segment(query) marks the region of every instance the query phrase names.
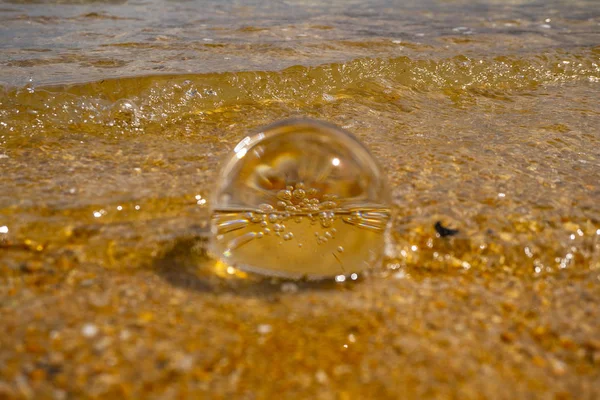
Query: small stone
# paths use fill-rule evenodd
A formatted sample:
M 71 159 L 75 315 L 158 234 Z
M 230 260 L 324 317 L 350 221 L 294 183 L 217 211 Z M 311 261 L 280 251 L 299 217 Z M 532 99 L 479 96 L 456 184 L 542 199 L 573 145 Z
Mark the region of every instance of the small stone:
M 83 336 L 90 338 L 95 337 L 98 333 L 98 328 L 95 324 L 87 323 L 82 327 L 81 332 Z
M 404 270 L 400 270 L 392 275 L 394 279 L 396 279 L 400 280 L 406 278 L 407 276 Z
M 187 372 L 191 370 L 193 368 L 194 364 L 194 357 L 190 355 L 180 354 L 178 354 L 173 364 L 173 368 L 176 370 L 180 372 Z
M 285 283 L 284 282 L 281 286 L 281 291 L 285 293 L 295 293 L 298 291 L 298 287 L 295 283 L 289 282 Z
M 543 367 L 542 368 L 546 366 L 546 361 L 541 357 L 537 355 L 532 358 L 533 365 L 534 364 L 539 367 Z
M 515 311 L 516 307 L 514 304 L 507 302 L 502 302 L 501 305 L 502 309 L 506 312 L 509 313 Z
M 109 337 L 104 337 L 100 339 L 99 339 L 95 345 L 94 346 L 95 350 L 100 352 L 105 350 L 112 344 L 113 340 Z
M 559 342 L 563 348 L 570 350 L 574 350 L 577 348 L 577 344 L 570 338 L 566 337 L 560 337 L 559 340 Z
M 138 321 L 141 324 L 145 324 L 150 322 L 154 320 L 154 314 L 151 312 L 143 312 L 139 314 Z
M 56 388 L 53 392 L 55 400 L 62 400 L 67 398 L 67 392 L 63 390 L 57 389 Z
M 89 287 L 96 283 L 95 279 L 85 279 L 80 282 L 80 286 L 83 287 Z
M 552 370 L 555 375 L 560 376 L 564 375 L 566 372 L 566 364 L 563 362 L 557 359 L 551 358 L 550 363 Z
M 105 307 L 109 304 L 110 300 L 110 293 L 104 293 L 100 294 L 92 293 L 89 297 L 89 301 L 90 305 L 96 308 L 101 308 Z
M 341 365 L 336 365 L 333 369 L 333 374 L 337 377 L 344 375 L 347 375 L 352 373 L 352 367 L 346 364 L 339 364 Z
M 506 343 L 511 343 L 515 341 L 516 340 L 516 336 L 512 333 L 507 331 L 503 332 L 500 335 L 501 340 Z
M 127 339 L 131 338 L 131 332 L 125 329 L 126 330 L 121 331 L 119 335 L 119 339 L 122 340 L 129 340 Z
M 329 378 L 328 377 L 327 373 L 324 370 L 320 369 L 316 372 L 315 377 L 318 383 L 322 384 L 326 384 L 327 383 Z
M 43 268 L 43 264 L 41 261 L 31 260 L 22 265 L 22 270 L 25 272 L 31 273 L 39 271 Z
M 594 339 L 588 339 L 584 344 L 586 347 L 592 350 L 600 350 L 600 340 Z
M 261 334 L 267 334 L 271 332 L 272 330 L 272 326 L 268 324 L 260 324 L 262 325 L 258 325 L 257 330 L 258 333 Z

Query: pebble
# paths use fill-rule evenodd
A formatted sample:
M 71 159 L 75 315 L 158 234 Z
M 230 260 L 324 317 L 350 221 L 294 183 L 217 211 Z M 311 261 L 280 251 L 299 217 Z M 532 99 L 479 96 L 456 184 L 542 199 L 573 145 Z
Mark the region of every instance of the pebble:
M 322 384 L 326 384 L 327 383 L 329 378 L 328 377 L 327 373 L 324 370 L 320 369 L 315 373 L 315 377 L 318 383 Z
M 299 290 L 297 285 L 294 283 L 290 282 L 286 282 L 281 285 L 281 291 L 285 293 L 295 293 Z
M 130 331 L 125 329 L 126 330 L 122 330 L 119 335 L 120 340 L 127 340 L 131 338 L 131 333 Z
M 82 335 L 89 338 L 95 337 L 98 333 L 98 328 L 95 324 L 87 323 L 82 327 L 81 331 Z
M 260 324 L 262 325 L 258 325 L 257 330 L 258 333 L 261 334 L 267 334 L 271 332 L 272 330 L 272 326 L 268 324 Z
M 187 372 L 191 370 L 193 368 L 194 364 L 194 357 L 190 355 L 178 355 L 175 360 L 173 364 L 174 369 L 181 372 Z

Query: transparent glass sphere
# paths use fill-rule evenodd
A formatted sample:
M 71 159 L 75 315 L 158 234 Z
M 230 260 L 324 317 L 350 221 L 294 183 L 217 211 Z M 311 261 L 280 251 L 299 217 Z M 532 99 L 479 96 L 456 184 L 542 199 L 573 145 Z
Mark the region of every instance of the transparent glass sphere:
M 309 120 L 289 120 L 269 126 L 253 136 L 244 138 L 235 148 L 233 154 L 227 159 L 217 180 L 217 185 L 211 207 L 211 253 L 226 264 L 243 270 L 266 275 L 294 278 L 320 279 L 333 276 L 346 277 L 380 265 L 390 224 L 390 197 L 385 178 L 371 154 L 354 136 L 333 125 Z

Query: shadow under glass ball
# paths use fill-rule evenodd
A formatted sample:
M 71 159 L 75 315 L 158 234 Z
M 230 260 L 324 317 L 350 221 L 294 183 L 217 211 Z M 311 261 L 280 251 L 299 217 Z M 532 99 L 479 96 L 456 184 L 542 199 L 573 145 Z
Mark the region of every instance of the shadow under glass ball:
M 209 248 L 213 256 L 236 268 L 265 275 L 293 278 L 319 279 L 356 273 L 378 266 L 381 261 L 388 234 L 391 216 L 389 191 L 383 174 L 368 150 L 352 135 L 330 124 L 307 120 L 290 120 L 266 127 L 254 136 L 243 139 L 226 162 L 218 178 L 211 211 L 211 236 Z

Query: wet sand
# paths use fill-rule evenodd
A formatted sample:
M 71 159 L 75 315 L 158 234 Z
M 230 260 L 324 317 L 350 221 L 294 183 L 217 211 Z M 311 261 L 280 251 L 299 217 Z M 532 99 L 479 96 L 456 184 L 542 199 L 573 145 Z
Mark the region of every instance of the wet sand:
M 256 9 L 224 9 L 247 18 L 233 26 L 228 19 L 191 23 L 187 34 L 169 31 L 172 42 L 143 36 L 147 26 L 132 24 L 132 37 L 87 36 L 80 58 L 69 58 L 67 27 L 77 31 L 88 18 L 119 28 L 133 8 L 101 3 L 47 11 L 28 4 L 6 3 L 0 12 L 15 39 L 0 49 L 3 59 L 0 98 L 0 324 L 0 398 L 301 398 L 498 398 L 589 399 L 600 397 L 600 110 L 598 101 L 600 12 L 593 2 L 554 3 L 542 10 L 529 3 L 480 7 L 431 2 L 428 9 L 392 7 L 354 10 L 307 8 L 306 14 L 279 20 Z M 274 121 L 297 116 L 316 118 L 345 127 L 367 145 L 387 173 L 394 201 L 393 245 L 380 269 L 351 283 L 275 281 L 232 271 L 206 256 L 210 199 L 220 161 L 248 132 Z M 15 38 L 28 21 L 48 36 L 54 31 L 64 42 L 39 41 L 37 52 Z M 156 76 L 147 66 L 174 49 L 183 46 Z M 460 230 L 456 236 L 438 237 L 435 222 Z M 114 67 L 86 64 L 85 58 L 113 61 Z M 179 5 L 173 17 L 179 24 L 187 6 Z M 224 67 L 222 57 L 240 58 Z M 169 27 L 157 26 L 155 36 Z

